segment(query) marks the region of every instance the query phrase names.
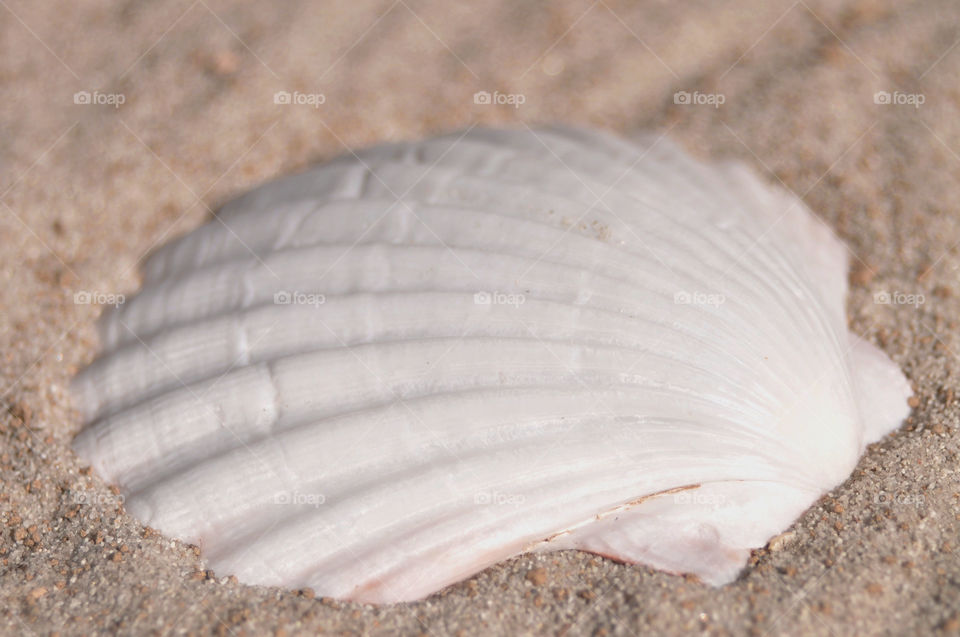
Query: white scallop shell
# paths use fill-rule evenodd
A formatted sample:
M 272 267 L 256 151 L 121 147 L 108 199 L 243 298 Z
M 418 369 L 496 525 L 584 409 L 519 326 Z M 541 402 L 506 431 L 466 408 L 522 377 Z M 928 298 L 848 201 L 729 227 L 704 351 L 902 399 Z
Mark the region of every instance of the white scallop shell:
M 851 472 L 865 446 L 902 422 L 910 390 L 901 372 L 879 350 L 847 331 L 844 307 L 847 265 L 845 247 L 796 198 L 765 185 L 740 166 L 698 164 L 663 139 L 628 142 L 600 133 L 553 128 L 534 131 L 482 130 L 373 148 L 263 186 L 227 205 L 216 220 L 158 250 L 147 262 L 142 292 L 102 320 L 103 355 L 74 381 L 88 425 L 75 440 L 76 449 L 107 480 L 124 489 L 127 509 L 148 525 L 201 546 L 211 568 L 249 583 L 312 588 L 322 595 L 378 602 L 416 599 L 522 551 L 578 548 L 723 583 L 734 579 L 749 555 Z

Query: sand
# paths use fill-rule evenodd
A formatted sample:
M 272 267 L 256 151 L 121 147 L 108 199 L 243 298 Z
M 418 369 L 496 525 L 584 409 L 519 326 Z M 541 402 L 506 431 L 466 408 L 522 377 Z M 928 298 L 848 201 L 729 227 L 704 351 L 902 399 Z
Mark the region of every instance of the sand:
M 230 4 L 216 0 L 45 3 L 7 0 L 0 3 L 0 353 L 0 531 L 0 626 L 5 634 L 173 633 L 255 635 L 333 632 L 384 634 L 732 634 L 893 635 L 960 632 L 960 576 L 957 400 L 960 237 L 959 5 L 952 1 L 632 2 L 459 3 L 431 1 Z M 817 503 L 769 550 L 758 550 L 740 580 L 722 589 L 577 552 L 518 557 L 419 603 L 380 608 L 315 599 L 311 593 L 250 587 L 208 572 L 192 548 L 153 533 L 123 512 L 120 499 L 73 456 L 68 444 L 80 425 L 66 391 L 70 376 L 95 355 L 95 321 L 99 302 L 136 290 L 138 264 L 150 247 L 198 225 L 227 197 L 257 182 L 365 144 L 486 123 L 532 124 L 551 120 L 623 131 L 663 130 L 698 156 L 736 158 L 800 196 L 848 242 L 852 259 L 849 323 L 900 363 L 916 388 L 915 411 L 903 428 L 870 448 L 851 478 Z M 481 90 L 522 97 L 523 104 L 476 105 L 472 95 Z M 323 104 L 274 104 L 276 91 L 299 92 L 301 101 Z M 676 104 L 678 90 L 700 99 L 722 104 Z M 90 92 L 90 104 L 74 103 L 79 91 Z

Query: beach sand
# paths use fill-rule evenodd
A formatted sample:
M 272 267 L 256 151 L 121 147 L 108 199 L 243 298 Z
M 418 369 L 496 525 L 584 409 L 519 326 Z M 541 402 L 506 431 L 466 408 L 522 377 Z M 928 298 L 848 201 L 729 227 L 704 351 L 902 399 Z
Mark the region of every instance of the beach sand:
M 217 0 L 45 3 L 9 0 L 0 4 L 0 388 L 0 631 L 10 635 L 147 634 L 525 634 L 895 635 L 960 632 L 960 497 L 957 420 L 960 209 L 960 5 L 954 2 L 827 1 L 458 3 L 431 1 L 231 4 Z M 97 304 L 76 303 L 78 291 L 102 300 L 136 290 L 140 260 L 153 247 L 202 223 L 225 199 L 263 180 L 366 144 L 485 124 L 533 125 L 544 121 L 665 133 L 699 157 L 741 159 L 768 180 L 796 192 L 844 238 L 851 252 L 850 325 L 898 361 L 916 388 L 915 410 L 903 428 L 869 449 L 852 476 L 805 513 L 770 550 L 758 550 L 740 580 L 722 588 L 577 552 L 517 557 L 418 603 L 381 608 L 314 598 L 310 592 L 249 587 L 208 571 L 192 548 L 149 531 L 122 510 L 120 498 L 74 456 L 69 445 L 80 424 L 66 390 L 71 375 L 95 356 Z M 523 104 L 475 105 L 472 94 L 481 90 L 522 97 Z M 277 91 L 323 96 L 323 104 L 274 104 Z M 674 103 L 678 91 L 723 97 L 720 105 Z M 90 92 L 90 104 L 74 103 L 80 91 Z

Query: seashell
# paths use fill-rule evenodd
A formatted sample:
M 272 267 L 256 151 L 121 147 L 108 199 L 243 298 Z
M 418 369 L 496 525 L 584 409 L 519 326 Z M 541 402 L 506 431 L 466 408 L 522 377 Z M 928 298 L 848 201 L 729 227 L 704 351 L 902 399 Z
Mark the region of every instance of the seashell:
M 226 205 L 214 221 L 158 249 L 145 263 L 143 290 L 101 320 L 102 355 L 73 382 L 86 425 L 74 442 L 77 453 L 125 494 L 128 512 L 167 534 L 199 545 L 213 570 L 251 584 L 312 588 L 321 595 L 371 602 L 416 600 L 520 552 L 576 548 L 673 572 L 693 573 L 715 586 L 736 579 L 752 548 L 764 546 L 825 492 L 847 478 L 867 445 L 894 429 L 908 413 L 909 386 L 900 370 L 877 348 L 848 331 L 845 318 L 846 248 L 797 198 L 762 182 L 740 165 L 699 163 L 665 140 L 647 136 L 630 142 L 599 132 L 547 128 L 524 131 L 474 129 L 432 139 L 377 146 L 260 187 Z

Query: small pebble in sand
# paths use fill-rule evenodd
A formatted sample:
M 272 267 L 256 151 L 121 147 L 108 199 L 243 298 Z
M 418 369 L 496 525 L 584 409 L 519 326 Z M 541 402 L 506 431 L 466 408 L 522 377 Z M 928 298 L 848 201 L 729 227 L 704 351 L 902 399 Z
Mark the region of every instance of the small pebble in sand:
M 32 420 L 32 409 L 26 404 L 22 402 L 18 402 L 9 408 L 9 412 L 16 420 L 15 425 L 20 424 L 29 427 Z
M 768 550 L 771 552 L 777 552 L 781 550 L 789 544 L 793 540 L 796 535 L 794 531 L 787 531 L 776 536 L 769 541 L 768 546 Z
M 857 286 L 866 286 L 875 278 L 875 272 L 863 263 L 854 269 L 853 269 L 850 275 L 850 281 Z
M 547 574 L 546 569 L 539 567 L 528 571 L 525 578 L 535 586 L 540 586 L 546 583 L 547 579 Z
M 942 628 L 944 633 L 949 634 L 960 633 L 960 614 L 956 614 L 949 618 L 942 624 Z

